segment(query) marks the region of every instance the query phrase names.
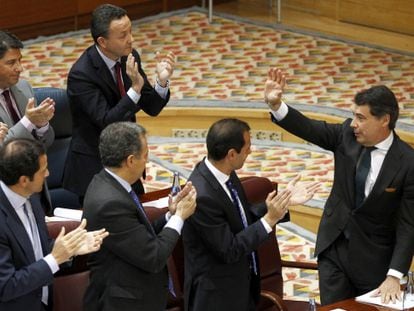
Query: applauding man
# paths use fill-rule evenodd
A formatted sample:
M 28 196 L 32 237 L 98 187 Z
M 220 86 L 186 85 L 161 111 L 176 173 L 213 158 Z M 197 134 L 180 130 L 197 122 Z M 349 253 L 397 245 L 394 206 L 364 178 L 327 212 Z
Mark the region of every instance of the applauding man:
M 136 122 L 135 115 L 138 111 L 142 110 L 149 115 L 154 116 L 158 115 L 169 100 L 169 79 L 173 72 L 175 61 L 174 53 L 168 53 L 164 58 L 158 53 L 156 54 L 157 62 L 157 77 L 154 86 L 150 84 L 142 67 L 139 54 L 132 46 L 134 40 L 132 34 L 132 26 L 125 10 L 113 5 L 105 4 L 96 8 L 92 14 L 91 31 L 95 44 L 87 49 L 76 62 L 69 72 L 67 85 L 73 118 L 73 135 L 64 174 L 64 187 L 80 196 L 81 203 L 92 177 L 102 169 L 98 148 L 100 132 L 109 124 L 119 121 L 127 121 Z M 143 188 L 139 179 L 133 187 L 137 193 L 143 193 Z

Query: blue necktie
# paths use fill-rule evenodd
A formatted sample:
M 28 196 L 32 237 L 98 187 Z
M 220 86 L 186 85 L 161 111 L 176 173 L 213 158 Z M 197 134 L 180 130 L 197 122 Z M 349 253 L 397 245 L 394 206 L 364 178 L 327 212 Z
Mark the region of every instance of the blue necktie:
M 356 200 L 355 209 L 361 206 L 365 198 L 365 187 L 367 176 L 370 170 L 371 164 L 371 152 L 377 148 L 375 147 L 367 147 L 363 149 L 363 153 L 356 171 L 355 178 L 355 188 Z
M 232 200 L 234 205 L 237 209 L 241 218 L 243 225 L 244 228 L 248 227 L 248 224 L 246 216 L 244 211 L 241 205 L 239 197 L 236 189 L 230 179 L 226 181 L 226 185 L 228 188 L 230 192 Z M 255 252 L 251 252 L 251 266 L 253 270 L 253 272 L 257 275 L 258 273 L 257 268 L 257 264 Z
M 138 196 L 136 194 L 132 189 L 129 193 L 133 199 L 137 207 L 144 215 L 144 216 L 148 222 L 149 222 L 143 207 L 139 200 Z M 168 275 L 168 288 L 170 293 L 175 297 L 176 297 L 176 293 L 175 293 L 172 279 L 170 275 Z M 152 233 L 155 235 L 155 233 L 152 227 L 151 223 L 149 223 Z

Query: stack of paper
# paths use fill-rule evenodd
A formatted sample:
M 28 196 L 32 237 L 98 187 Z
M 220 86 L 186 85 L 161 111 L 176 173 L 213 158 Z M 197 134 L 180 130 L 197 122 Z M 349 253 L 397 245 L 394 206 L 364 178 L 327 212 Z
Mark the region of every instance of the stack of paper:
M 404 303 L 402 300 L 398 301 L 396 301 L 396 303 L 389 302 L 388 304 L 385 304 L 381 302 L 381 298 L 380 296 L 372 297 L 371 298 L 372 294 L 375 290 L 372 291 L 367 293 L 363 295 L 356 297 L 355 300 L 359 302 L 364 302 L 383 306 L 389 308 L 397 310 L 405 310 L 414 307 L 414 296 L 412 295 L 405 295 Z
M 65 221 L 70 220 L 81 221 L 82 217 L 82 210 L 63 208 L 58 207 L 54 209 L 54 216 L 52 217 L 46 217 L 46 221 Z

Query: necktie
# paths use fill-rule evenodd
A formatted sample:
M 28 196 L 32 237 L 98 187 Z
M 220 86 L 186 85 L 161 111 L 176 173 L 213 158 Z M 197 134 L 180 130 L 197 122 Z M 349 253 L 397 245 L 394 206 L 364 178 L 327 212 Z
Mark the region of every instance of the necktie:
M 15 125 L 18 121 L 19 123 L 20 118 L 17 113 L 13 106 L 12 101 L 10 95 L 10 91 L 8 90 L 6 90 L 2 93 L 5 99 L 8 111 L 10 116 L 14 123 Z
M 143 207 L 139 200 L 138 196 L 136 194 L 132 189 L 129 193 L 133 199 L 137 207 L 144 215 L 148 222 L 149 222 Z M 176 297 L 176 294 L 174 290 L 174 287 L 172 279 L 170 275 L 168 275 L 168 286 L 169 292 L 174 296 L 172 297 Z M 152 233 L 156 234 L 155 233 L 152 228 L 151 223 L 150 225 Z
M 30 231 L 29 235 L 31 240 L 36 260 L 39 260 L 43 258 L 43 252 L 40 240 L 39 232 L 38 231 L 36 221 L 34 217 L 33 213 L 29 213 L 28 208 L 26 202 L 23 206 L 23 209 L 28 222 Z M 48 303 L 48 286 L 43 286 L 42 289 L 42 302 L 47 305 Z
M 236 189 L 230 179 L 226 181 L 226 185 L 228 188 L 230 192 L 232 200 L 234 205 L 237 209 L 241 218 L 243 225 L 244 228 L 248 227 L 248 224 L 246 216 L 244 211 L 240 203 L 239 197 Z M 254 252 L 252 252 L 251 255 L 251 267 L 256 275 L 258 274 L 257 267 L 257 263 L 256 256 Z
M 365 189 L 366 179 L 370 169 L 371 163 L 371 152 L 377 148 L 375 147 L 368 147 L 364 148 L 363 153 L 356 171 L 355 178 L 355 184 L 356 202 L 355 206 L 356 208 L 360 207 L 365 198 Z
M 116 80 L 117 84 L 121 97 L 122 97 L 126 94 L 124 85 L 122 79 L 121 69 L 121 65 L 120 62 L 116 62 L 115 66 Z

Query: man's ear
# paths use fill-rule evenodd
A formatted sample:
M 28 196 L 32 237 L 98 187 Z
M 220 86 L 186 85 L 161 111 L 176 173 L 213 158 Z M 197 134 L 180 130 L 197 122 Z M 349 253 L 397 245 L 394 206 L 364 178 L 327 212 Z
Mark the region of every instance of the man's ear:
M 133 161 L 134 155 L 130 155 L 124 160 L 127 167 L 129 167 L 133 166 Z
M 23 176 L 25 175 L 21 176 L 20 176 L 18 180 L 17 184 L 22 187 L 26 187 L 29 182 L 30 182 L 30 178 L 27 176 Z
M 100 36 L 101 37 L 98 37 L 96 41 L 97 41 L 98 45 L 101 47 L 106 48 L 106 39 L 104 37 Z
M 382 118 L 382 122 L 383 126 L 384 127 L 388 128 L 389 127 L 390 119 L 390 115 L 388 114 L 385 115 L 380 118 Z

